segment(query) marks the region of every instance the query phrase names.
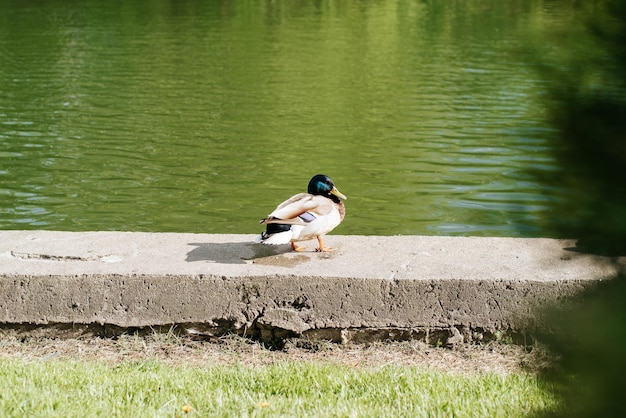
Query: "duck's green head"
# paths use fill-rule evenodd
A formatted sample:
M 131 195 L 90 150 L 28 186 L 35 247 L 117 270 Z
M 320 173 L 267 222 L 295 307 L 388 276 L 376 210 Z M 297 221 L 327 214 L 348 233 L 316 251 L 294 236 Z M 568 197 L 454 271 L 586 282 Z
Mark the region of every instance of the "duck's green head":
M 308 192 L 309 194 L 325 196 L 338 203 L 340 198 L 345 200 L 348 198 L 340 192 L 335 186 L 333 181 L 327 176 L 322 174 L 318 174 L 313 177 L 310 181 L 308 185 Z

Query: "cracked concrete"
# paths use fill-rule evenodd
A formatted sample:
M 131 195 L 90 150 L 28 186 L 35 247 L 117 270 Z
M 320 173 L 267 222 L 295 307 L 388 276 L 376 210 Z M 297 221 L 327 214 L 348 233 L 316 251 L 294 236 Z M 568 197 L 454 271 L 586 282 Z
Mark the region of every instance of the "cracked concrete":
M 10 328 L 94 331 L 170 327 L 204 335 L 235 332 L 272 340 L 298 335 L 340 341 L 374 338 L 391 339 L 422 338 L 453 343 L 530 329 L 543 321 L 539 307 L 576 294 L 597 281 L 611 278 L 625 265 L 625 259 L 608 258 L 577 252 L 573 241 L 546 239 L 404 236 L 390 237 L 354 236 L 328 236 L 327 243 L 338 250 L 331 253 L 314 253 L 315 242 L 306 243 L 312 252 L 291 253 L 288 246 L 273 247 L 252 243 L 253 235 L 228 235 L 110 232 L 1 231 L 0 236 L 0 324 Z

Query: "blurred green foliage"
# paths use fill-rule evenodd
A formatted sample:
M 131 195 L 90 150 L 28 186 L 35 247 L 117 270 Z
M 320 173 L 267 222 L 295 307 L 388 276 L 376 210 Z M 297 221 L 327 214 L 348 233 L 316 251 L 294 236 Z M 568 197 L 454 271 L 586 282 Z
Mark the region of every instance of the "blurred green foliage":
M 626 277 L 616 279 L 602 282 L 580 300 L 570 305 L 566 309 L 555 312 L 552 332 L 546 332 L 541 338 L 559 358 L 554 368 L 546 372 L 546 376 L 560 391 L 562 406 L 555 412 L 551 412 L 549 416 L 570 417 L 606 417 L 626 415 L 626 387 L 623 380 L 626 375 L 626 359 L 624 355 L 626 344 Z
M 565 187 L 567 198 L 563 199 L 551 226 L 561 236 L 580 238 L 579 247 L 583 250 L 612 255 L 626 253 L 626 2 L 619 0 L 594 1 L 584 12 L 586 33 L 578 34 L 582 42 L 594 43 L 596 52 L 581 59 L 579 54 L 572 54 L 576 59 L 571 58 L 550 67 L 550 75 L 558 81 L 552 91 L 552 119 L 559 132 L 555 139 L 556 158 L 561 169 L 550 173 L 542 173 L 543 180 L 558 187 Z
M 571 60 L 554 67 L 552 75 L 560 80 L 559 87 L 552 92 L 554 125 L 558 128 L 556 155 L 561 168 L 544 181 L 568 188 L 567 196 L 561 203 L 564 216 L 555 219 L 553 225 L 562 235 L 581 238 L 577 245 L 578 250 L 613 256 L 626 254 L 626 2 L 617 0 L 594 1 L 580 6 L 587 8 L 585 31 L 589 39 L 597 45 L 597 53 L 585 60 Z M 553 322 L 548 324 L 542 339 L 558 357 L 558 362 L 548 375 L 562 387 L 562 408 L 554 415 L 563 417 L 590 416 L 626 416 L 626 386 L 624 382 L 626 370 L 626 276 L 623 272 L 616 278 L 602 282 L 565 308 L 555 310 L 552 315 Z

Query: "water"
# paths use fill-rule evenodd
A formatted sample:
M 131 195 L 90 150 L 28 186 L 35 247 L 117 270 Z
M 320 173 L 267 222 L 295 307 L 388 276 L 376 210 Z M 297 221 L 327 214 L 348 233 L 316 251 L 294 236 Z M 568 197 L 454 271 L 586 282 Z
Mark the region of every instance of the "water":
M 531 48 L 553 25 L 566 23 L 573 12 L 569 2 L 561 2 L 333 1 L 61 1 L 0 2 L 0 229 L 179 231 L 222 233 L 259 233 L 258 221 L 284 199 L 304 189 L 312 174 L 328 173 L 347 197 L 347 218 L 335 233 L 375 235 L 408 234 L 548 236 L 543 226 L 561 192 L 538 183 L 528 170 L 555 170 L 549 139 L 554 133 L 546 122 L 545 95 L 551 82 L 532 68 L 537 59 Z

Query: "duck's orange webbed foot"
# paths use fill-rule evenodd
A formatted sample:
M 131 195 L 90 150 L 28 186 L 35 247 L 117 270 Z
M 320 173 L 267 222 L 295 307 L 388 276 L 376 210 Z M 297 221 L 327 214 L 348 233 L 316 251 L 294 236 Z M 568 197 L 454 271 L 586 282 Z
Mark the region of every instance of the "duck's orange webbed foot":
M 291 242 L 291 246 L 293 250 L 294 251 L 298 252 L 302 252 L 306 250 L 304 247 L 297 246 L 294 242 Z
M 322 238 L 323 237 L 319 236 L 317 238 L 319 245 L 319 247 L 314 251 L 319 252 L 331 252 L 335 250 L 334 248 L 324 247 Z

